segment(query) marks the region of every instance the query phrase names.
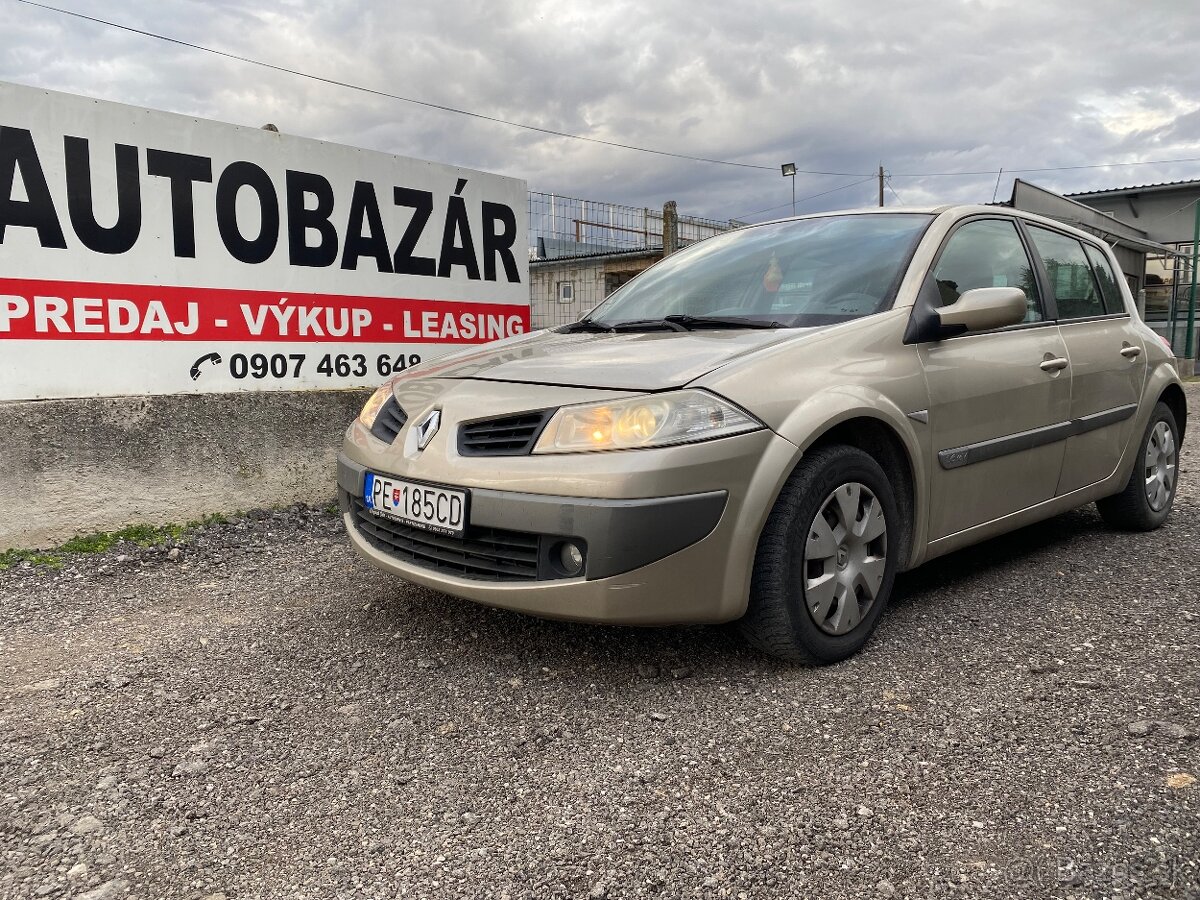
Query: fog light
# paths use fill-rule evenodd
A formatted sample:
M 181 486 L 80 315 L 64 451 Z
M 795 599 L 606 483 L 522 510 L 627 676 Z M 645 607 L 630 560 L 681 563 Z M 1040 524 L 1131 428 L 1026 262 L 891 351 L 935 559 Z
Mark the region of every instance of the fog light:
M 558 549 L 558 562 L 564 574 L 568 576 L 577 576 L 583 571 L 584 558 L 581 549 L 570 541 L 559 544 Z

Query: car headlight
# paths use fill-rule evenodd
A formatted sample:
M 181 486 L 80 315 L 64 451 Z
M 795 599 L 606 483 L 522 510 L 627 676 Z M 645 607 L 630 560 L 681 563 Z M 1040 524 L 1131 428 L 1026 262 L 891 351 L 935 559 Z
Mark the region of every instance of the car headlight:
M 368 430 L 372 428 L 379 413 L 383 406 L 393 395 L 392 383 L 390 381 L 384 385 L 378 388 L 367 401 L 359 415 L 358 419 Z
M 702 390 L 685 390 L 664 394 L 635 397 L 631 399 L 563 407 L 558 410 L 547 425 L 533 450 L 535 454 L 601 451 L 657 447 L 703 441 L 756 430 L 763 427 L 761 423 L 733 405 Z

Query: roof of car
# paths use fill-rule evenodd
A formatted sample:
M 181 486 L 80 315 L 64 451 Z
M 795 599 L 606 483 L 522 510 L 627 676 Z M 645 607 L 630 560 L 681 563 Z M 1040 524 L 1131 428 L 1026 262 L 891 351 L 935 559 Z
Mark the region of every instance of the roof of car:
M 807 219 L 843 215 L 887 214 L 913 214 L 936 215 L 950 212 L 960 215 L 977 214 L 989 214 L 1012 215 L 1061 224 L 1038 214 L 1014 208 L 1010 206 L 986 204 L 946 204 L 938 206 L 911 206 L 865 207 L 831 210 L 777 219 L 757 224 L 767 224 L 793 219 Z
M 920 214 L 937 216 L 948 213 L 958 217 L 976 214 L 984 215 L 1017 217 L 1054 228 L 1069 231 L 1077 235 L 1094 241 L 1098 239 L 1116 245 L 1111 238 L 1138 251 L 1170 254 L 1174 251 L 1156 242 L 1119 235 L 1098 234 L 1091 226 L 1081 227 L 1083 223 L 1064 220 L 1003 204 L 952 204 L 933 207 L 870 207 L 827 211 L 793 217 L 798 220 L 841 215 L 883 214 Z M 772 221 L 776 222 L 789 221 L 790 217 Z M 772 224 L 771 221 L 757 224 Z

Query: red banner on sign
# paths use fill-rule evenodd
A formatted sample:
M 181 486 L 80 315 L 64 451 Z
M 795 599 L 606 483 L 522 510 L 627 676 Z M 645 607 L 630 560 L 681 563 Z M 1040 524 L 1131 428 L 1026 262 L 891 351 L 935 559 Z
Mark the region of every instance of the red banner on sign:
M 406 342 L 463 344 L 481 343 L 527 332 L 529 327 L 528 306 L 450 301 L 273 292 L 226 289 L 27 280 L 0 278 L 0 339 L 161 341 L 312 342 Z

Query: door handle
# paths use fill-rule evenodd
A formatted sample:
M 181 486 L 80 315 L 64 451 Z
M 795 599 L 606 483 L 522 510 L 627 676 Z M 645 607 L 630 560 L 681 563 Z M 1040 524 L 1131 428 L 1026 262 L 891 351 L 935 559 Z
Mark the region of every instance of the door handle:
M 1046 372 L 1056 372 L 1066 368 L 1069 364 L 1068 359 L 1059 357 L 1057 358 L 1052 357 L 1044 360 L 1040 363 L 1040 368 Z
M 1132 360 L 1138 357 L 1141 352 L 1141 348 L 1136 346 L 1126 345 L 1120 351 L 1121 355 L 1127 359 Z

